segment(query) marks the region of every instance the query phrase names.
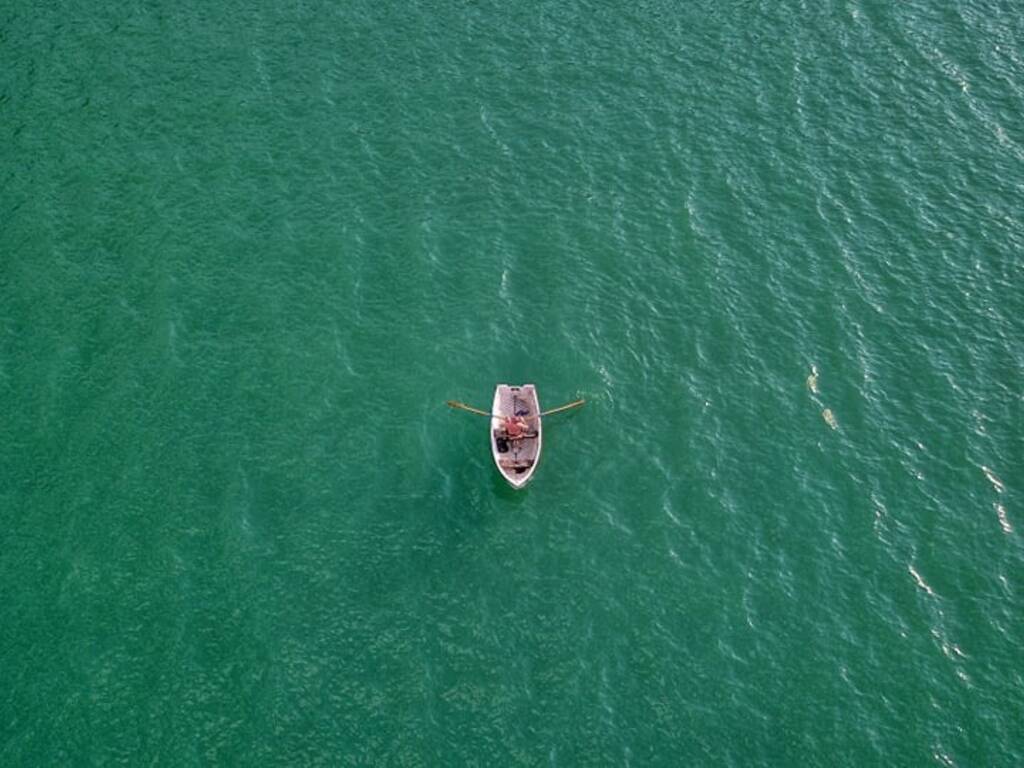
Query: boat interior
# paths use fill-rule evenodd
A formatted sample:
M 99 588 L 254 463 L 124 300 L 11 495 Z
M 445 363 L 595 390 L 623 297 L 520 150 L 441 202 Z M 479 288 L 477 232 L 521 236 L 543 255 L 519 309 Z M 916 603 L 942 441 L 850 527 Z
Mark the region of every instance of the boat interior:
M 535 424 L 520 436 L 514 438 L 508 436 L 504 428 L 500 427 L 494 430 L 495 449 L 499 455 L 499 463 L 502 468 L 521 474 L 530 469 L 536 461 L 539 446 L 538 441 L 539 434 Z M 531 402 L 519 395 L 519 388 L 510 388 L 502 393 L 500 413 L 528 418 L 537 414 L 532 413 Z

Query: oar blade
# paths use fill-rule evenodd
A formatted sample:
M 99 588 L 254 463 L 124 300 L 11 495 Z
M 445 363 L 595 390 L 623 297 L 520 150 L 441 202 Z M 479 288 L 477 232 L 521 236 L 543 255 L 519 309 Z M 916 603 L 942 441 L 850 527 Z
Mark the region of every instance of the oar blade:
M 540 414 L 542 416 L 547 416 L 581 406 L 586 403 L 585 399 L 580 399 L 555 408 L 545 411 Z
M 449 407 L 462 410 L 479 415 L 490 417 L 491 414 L 485 411 L 473 407 L 461 402 L 452 400 L 445 401 Z

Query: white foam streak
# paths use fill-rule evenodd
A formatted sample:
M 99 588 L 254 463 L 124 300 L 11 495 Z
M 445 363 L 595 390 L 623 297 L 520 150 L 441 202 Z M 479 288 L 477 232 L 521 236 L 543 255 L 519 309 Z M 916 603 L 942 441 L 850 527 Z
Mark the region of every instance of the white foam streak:
M 994 505 L 1001 528 L 1007 534 L 1012 534 L 1014 529 L 1008 518 L 1006 510 L 1003 505 L 997 502 Z
M 913 565 L 909 565 L 908 568 L 909 572 L 913 577 L 918 587 L 926 592 L 930 597 L 937 597 L 937 595 L 934 591 L 925 581 L 919 572 L 915 569 Z
M 1005 491 L 1005 487 L 1002 482 L 989 467 L 983 465 L 981 468 L 987 478 L 997 493 L 1001 494 Z

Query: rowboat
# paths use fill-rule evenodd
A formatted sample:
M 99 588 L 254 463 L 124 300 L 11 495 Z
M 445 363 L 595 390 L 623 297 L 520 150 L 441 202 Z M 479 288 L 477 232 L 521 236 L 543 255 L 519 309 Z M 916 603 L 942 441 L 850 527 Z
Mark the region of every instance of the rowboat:
M 539 463 L 542 445 L 541 413 L 535 386 L 531 384 L 515 386 L 500 383 L 495 390 L 491 414 L 490 436 L 493 459 L 500 473 L 513 488 L 522 489 L 532 477 Z M 510 428 L 508 419 L 516 419 L 516 427 Z
M 500 384 L 496 387 L 491 411 L 485 411 L 456 400 L 447 400 L 448 407 L 490 418 L 490 440 L 493 459 L 500 473 L 513 488 L 522 489 L 532 477 L 538 465 L 542 447 L 541 418 L 585 405 L 585 399 L 579 399 L 558 407 L 541 412 L 535 386 L 531 384 L 516 386 Z

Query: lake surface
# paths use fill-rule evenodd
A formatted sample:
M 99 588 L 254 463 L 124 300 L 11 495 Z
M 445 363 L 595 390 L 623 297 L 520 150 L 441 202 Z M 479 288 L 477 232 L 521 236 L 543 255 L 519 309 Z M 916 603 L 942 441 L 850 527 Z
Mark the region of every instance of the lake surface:
M 16 0 L 0 13 L 0 763 L 7 765 L 1019 766 L 1024 763 L 1024 17 L 1015 2 L 899 3 L 370 3 L 67 3 L 56 9 Z M 543 408 L 586 397 L 585 408 L 545 420 L 544 458 L 528 490 L 512 492 L 491 465 L 485 419 L 446 408 L 448 398 L 486 407 L 498 382 L 537 384 Z

